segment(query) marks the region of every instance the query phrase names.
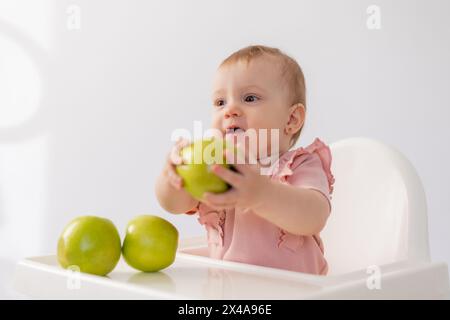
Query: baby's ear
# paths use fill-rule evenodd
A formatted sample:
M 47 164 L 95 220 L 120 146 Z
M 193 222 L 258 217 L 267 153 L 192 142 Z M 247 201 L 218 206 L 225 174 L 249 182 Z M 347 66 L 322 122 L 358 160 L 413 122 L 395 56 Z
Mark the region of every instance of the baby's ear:
M 303 126 L 305 119 L 305 114 L 306 114 L 304 105 L 301 103 L 296 103 L 289 108 L 289 116 L 288 121 L 286 125 L 285 132 L 288 134 L 293 134 L 300 130 Z

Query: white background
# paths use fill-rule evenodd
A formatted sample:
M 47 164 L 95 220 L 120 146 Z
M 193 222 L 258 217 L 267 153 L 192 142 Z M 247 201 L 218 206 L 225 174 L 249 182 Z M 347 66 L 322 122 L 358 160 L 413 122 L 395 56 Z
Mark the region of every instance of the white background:
M 153 192 L 153 186 L 171 144 L 170 133 L 177 128 L 192 129 L 194 119 L 209 125 L 211 80 L 217 65 L 233 51 L 250 44 L 262 44 L 278 47 L 298 60 L 305 72 L 308 90 L 308 109 L 306 126 L 297 146 L 308 145 L 316 136 L 329 143 L 352 136 L 364 136 L 379 139 L 396 147 L 407 156 L 416 168 L 426 188 L 429 211 L 430 246 L 433 260 L 450 262 L 449 140 L 450 136 L 450 1 L 446 0 L 345 0 L 239 1 L 235 0 L 83 1 L 36 1 L 0 0 L 0 296 L 13 297 L 9 284 L 15 260 L 25 256 L 54 254 L 58 236 L 65 224 L 76 216 L 88 214 L 105 216 L 113 220 L 123 235 L 127 221 L 139 213 L 162 215 L 175 224 L 183 237 L 200 234 L 202 230 L 193 217 L 170 216 L 159 207 Z M 381 8 L 381 30 L 368 30 L 366 23 L 369 16 L 365 10 L 373 3 Z M 81 29 L 71 29 L 73 14 L 80 10 Z

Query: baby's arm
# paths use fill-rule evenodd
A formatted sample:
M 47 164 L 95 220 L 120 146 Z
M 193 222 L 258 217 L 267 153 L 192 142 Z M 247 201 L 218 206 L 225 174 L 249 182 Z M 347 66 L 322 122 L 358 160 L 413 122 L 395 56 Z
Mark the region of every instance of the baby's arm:
M 313 189 L 303 188 L 281 183 L 276 181 L 267 181 L 267 185 L 262 192 L 261 202 L 256 207 L 252 208 L 256 214 L 285 230 L 291 233 L 301 235 L 314 235 L 319 233 L 325 225 L 330 212 L 329 202 L 322 193 Z
M 198 201 L 191 197 L 182 187 L 182 179 L 177 174 L 175 170 L 175 165 L 181 161 L 178 155 L 178 150 L 187 142 L 179 142 L 172 150 L 167 158 L 166 165 L 156 181 L 155 188 L 155 194 L 161 206 L 167 211 L 175 214 L 184 213 L 197 206 Z

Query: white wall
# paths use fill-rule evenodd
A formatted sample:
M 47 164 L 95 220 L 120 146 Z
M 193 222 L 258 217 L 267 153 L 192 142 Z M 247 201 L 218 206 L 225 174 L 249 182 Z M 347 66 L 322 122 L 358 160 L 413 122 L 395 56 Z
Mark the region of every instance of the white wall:
M 230 53 L 245 45 L 258 43 L 278 47 L 296 58 L 304 68 L 308 89 L 308 116 L 306 126 L 298 145 L 308 144 L 317 136 L 329 143 L 351 136 L 367 136 L 382 140 L 397 147 L 412 161 L 425 185 L 429 206 L 430 240 L 433 259 L 450 262 L 450 219 L 449 184 L 450 92 L 450 2 L 446 0 L 339 0 L 246 1 L 228 0 L 112 1 L 108 0 L 36 1 L 0 0 L 0 258 L 11 260 L 24 256 L 54 253 L 57 238 L 64 225 L 73 217 L 90 213 L 111 218 L 122 231 L 130 218 L 140 213 L 160 214 L 171 220 L 185 236 L 201 233 L 202 229 L 192 217 L 168 216 L 159 206 L 153 193 L 153 185 L 170 145 L 170 133 L 178 127 L 192 129 L 194 119 L 209 123 L 211 78 L 218 63 Z M 366 8 L 373 3 L 381 8 L 381 30 L 368 30 Z M 72 30 L 66 26 L 74 26 L 72 3 L 81 9 L 81 30 Z

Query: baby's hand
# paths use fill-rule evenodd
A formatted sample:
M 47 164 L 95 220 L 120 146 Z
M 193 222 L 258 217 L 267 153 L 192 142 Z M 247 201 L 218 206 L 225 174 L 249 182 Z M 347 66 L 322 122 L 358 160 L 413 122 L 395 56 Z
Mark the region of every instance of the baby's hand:
M 183 180 L 176 172 L 175 167 L 183 162 L 180 154 L 180 150 L 184 147 L 189 145 L 191 141 L 181 138 L 175 143 L 175 144 L 172 148 L 167 157 L 167 160 L 165 168 L 165 173 L 171 186 L 178 190 L 180 190 L 183 184 Z
M 255 156 L 249 152 L 243 153 L 243 149 L 239 147 L 241 154 L 245 154 L 245 164 L 232 164 L 237 172 L 226 168 L 220 165 L 212 165 L 211 171 L 221 178 L 232 186 L 230 190 L 220 194 L 210 193 L 203 194 L 202 202 L 215 209 L 230 209 L 235 207 L 239 207 L 248 209 L 252 209 L 258 206 L 267 195 L 266 189 L 270 181 L 267 175 L 261 175 L 260 166 L 257 162 Z M 228 149 L 225 153 L 227 160 L 232 160 L 233 156 Z

